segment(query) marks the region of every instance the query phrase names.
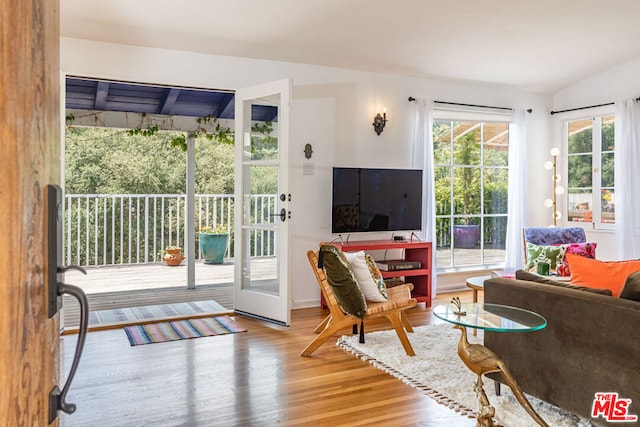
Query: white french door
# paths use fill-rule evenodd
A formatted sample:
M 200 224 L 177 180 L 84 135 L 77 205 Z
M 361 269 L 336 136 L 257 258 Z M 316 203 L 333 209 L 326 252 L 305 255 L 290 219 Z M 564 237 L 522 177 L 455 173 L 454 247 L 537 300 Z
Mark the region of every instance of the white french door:
M 235 278 L 234 292 L 236 312 L 266 319 L 286 325 L 290 324 L 290 303 L 288 257 L 289 246 L 288 237 L 290 214 L 288 207 L 291 197 L 288 191 L 288 167 L 289 107 L 291 91 L 291 81 L 287 79 L 237 90 L 235 96 L 235 147 L 236 151 L 235 196 L 235 232 L 234 236 Z

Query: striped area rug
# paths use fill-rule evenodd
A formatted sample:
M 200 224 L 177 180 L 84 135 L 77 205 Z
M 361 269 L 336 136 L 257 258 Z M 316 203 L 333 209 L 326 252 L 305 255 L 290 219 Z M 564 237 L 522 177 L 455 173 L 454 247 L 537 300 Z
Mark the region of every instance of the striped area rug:
M 216 316 L 218 317 L 200 318 L 177 321 L 130 326 L 124 328 L 126 334 L 132 346 L 172 341 L 242 332 L 246 332 L 246 329 L 240 327 L 233 320 L 227 316 Z
M 231 311 L 213 300 L 206 300 L 204 301 L 195 301 L 178 303 L 154 305 L 93 311 L 89 311 L 89 325 L 98 325 L 114 323 L 120 323 L 128 321 L 146 320 L 171 317 L 180 316 L 187 316 L 197 314 L 229 314 Z

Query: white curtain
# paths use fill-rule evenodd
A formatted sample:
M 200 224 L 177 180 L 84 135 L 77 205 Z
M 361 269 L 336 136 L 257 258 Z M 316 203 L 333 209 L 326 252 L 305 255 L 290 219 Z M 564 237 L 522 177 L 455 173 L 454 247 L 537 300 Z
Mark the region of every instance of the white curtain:
M 528 197 L 527 160 L 527 140 L 526 117 L 527 112 L 523 109 L 514 109 L 509 127 L 508 176 L 508 210 L 505 263 L 505 271 L 514 271 L 522 268 L 524 264 L 522 238 L 522 230 L 528 223 Z
M 433 142 L 432 136 L 433 118 L 433 100 L 415 99 L 415 106 L 413 140 L 412 167 L 423 170 L 423 199 L 422 222 L 422 230 L 419 236 L 421 240 L 432 242 L 432 297 L 436 295 L 437 284 L 436 241 L 436 223 L 434 171 Z
M 638 170 L 640 163 L 640 104 L 632 99 L 616 102 L 615 123 L 615 179 L 615 222 L 618 259 L 640 259 L 640 174 Z

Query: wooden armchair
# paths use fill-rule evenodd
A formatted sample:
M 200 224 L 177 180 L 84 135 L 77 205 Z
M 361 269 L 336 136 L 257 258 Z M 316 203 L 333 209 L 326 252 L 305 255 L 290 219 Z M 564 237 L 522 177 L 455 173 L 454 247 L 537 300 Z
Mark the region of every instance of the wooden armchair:
M 358 317 L 346 314 L 342 311 L 322 269 L 318 267 L 318 260 L 316 252 L 309 250 L 307 255 L 330 313 L 314 331 L 319 333 L 303 351 L 301 356 L 309 356 L 331 337 L 343 329 L 351 327 L 362 320 Z M 411 297 L 410 285 L 401 285 L 388 289 L 388 301 L 376 303 L 368 302 L 364 320 L 380 317 L 386 317 L 391 323 L 398 336 L 407 355 L 414 356 L 415 353 L 407 336 L 406 332 L 414 332 L 403 311 L 416 306 L 417 301 Z

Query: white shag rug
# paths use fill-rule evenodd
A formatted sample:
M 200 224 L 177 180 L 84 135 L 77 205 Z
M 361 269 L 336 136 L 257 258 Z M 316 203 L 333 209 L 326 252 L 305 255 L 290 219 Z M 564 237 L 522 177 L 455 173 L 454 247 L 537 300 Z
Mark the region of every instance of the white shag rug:
M 425 393 L 435 400 L 464 415 L 474 418 L 479 405 L 477 397 L 473 389 L 477 376 L 467 368 L 457 355 L 457 344 L 460 337 L 460 331 L 447 324 L 417 327 L 408 336 L 416 353 L 414 357 L 407 356 L 394 330 L 366 333 L 365 345 L 358 342 L 358 335 L 343 336 L 337 341 L 338 346 Z M 495 422 L 507 427 L 536 427 L 537 425 L 516 400 L 508 386 L 501 386 L 501 396 L 495 396 L 493 380 L 483 377 L 485 391 L 491 404 L 495 409 Z M 528 395 L 530 403 L 549 426 L 560 427 L 591 427 L 597 425 L 561 409 Z M 471 342 L 481 343 L 481 339 L 470 334 L 467 339 Z

